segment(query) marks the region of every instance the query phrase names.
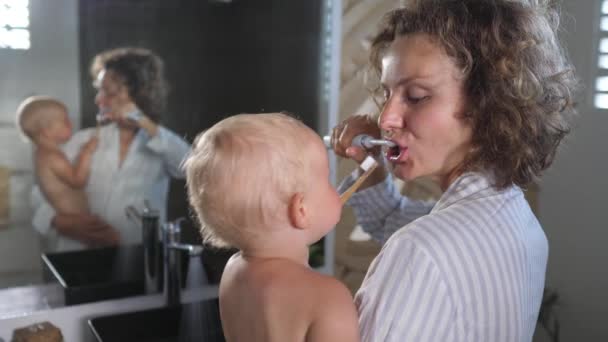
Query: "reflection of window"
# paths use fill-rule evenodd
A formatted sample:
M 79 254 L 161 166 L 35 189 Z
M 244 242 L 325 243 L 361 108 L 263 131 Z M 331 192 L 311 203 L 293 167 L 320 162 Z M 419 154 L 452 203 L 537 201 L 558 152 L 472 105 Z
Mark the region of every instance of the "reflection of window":
M 26 50 L 30 48 L 29 15 L 29 0 L 0 0 L 0 48 L 11 49 L 24 49 Z

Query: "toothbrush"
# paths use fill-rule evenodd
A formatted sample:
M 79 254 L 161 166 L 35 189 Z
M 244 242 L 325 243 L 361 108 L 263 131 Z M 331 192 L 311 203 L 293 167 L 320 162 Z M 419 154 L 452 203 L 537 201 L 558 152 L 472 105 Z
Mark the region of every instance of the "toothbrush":
M 379 163 L 371 156 L 367 156 L 359 166 L 363 172 L 352 185 L 341 194 L 340 193 L 340 197 L 342 204 L 345 204 L 371 174 L 375 170 Z
M 107 120 L 106 115 L 109 111 L 110 110 L 105 109 L 101 109 L 96 115 L 96 135 L 99 136 L 99 133 L 101 125 L 105 124 Z
M 361 134 L 354 137 L 352 141 L 351 145 L 368 149 L 370 149 L 376 146 L 388 147 L 391 148 L 397 145 L 392 141 L 384 139 L 376 139 L 369 135 Z M 327 148 L 331 148 L 331 136 L 324 136 L 323 141 Z

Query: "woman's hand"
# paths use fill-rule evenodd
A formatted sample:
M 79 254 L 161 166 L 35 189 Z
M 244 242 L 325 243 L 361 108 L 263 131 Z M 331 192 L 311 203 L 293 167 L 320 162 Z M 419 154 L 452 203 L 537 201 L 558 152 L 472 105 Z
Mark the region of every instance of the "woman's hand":
M 331 147 L 337 155 L 355 160 L 358 164 L 362 162 L 370 152 L 375 155 L 380 154 L 380 149 L 376 148 L 369 150 L 356 146 L 352 146 L 352 142 L 355 137 L 362 134 L 369 135 L 376 138 L 380 138 L 380 130 L 375 119 L 369 114 L 365 114 L 361 115 L 354 115 L 349 117 L 336 126 L 332 131 L 331 138 Z
M 139 127 L 139 120 L 141 116 L 141 112 L 134 102 L 129 101 L 120 106 L 117 111 L 118 111 L 119 121 L 124 124 L 128 124 Z M 136 115 L 137 117 L 133 116 Z
M 134 103 L 130 102 L 121 108 L 121 120 L 124 124 L 143 129 L 147 132 L 149 136 L 153 137 L 157 135 L 158 130 L 158 126 L 155 122 L 149 119 Z
M 66 236 L 79 241 L 87 245 L 96 247 L 103 246 L 109 246 L 118 245 L 120 240 L 120 234 L 112 227 L 95 215 L 83 214 L 57 214 L 52 220 L 52 224 L 59 233 Z
M 381 148 L 377 147 L 367 150 L 361 147 L 352 146 L 352 142 L 355 137 L 361 134 L 369 135 L 376 138 L 380 138 L 380 130 L 374 117 L 370 114 L 365 114 L 361 115 L 354 115 L 349 117 L 336 126 L 332 131 L 330 144 L 335 153 L 340 156 L 352 159 L 359 164 L 371 153 L 376 159 L 381 158 Z M 377 167 L 359 188 L 358 192 L 363 189 L 377 184 L 383 181 L 387 176 L 387 170 L 383 167 Z

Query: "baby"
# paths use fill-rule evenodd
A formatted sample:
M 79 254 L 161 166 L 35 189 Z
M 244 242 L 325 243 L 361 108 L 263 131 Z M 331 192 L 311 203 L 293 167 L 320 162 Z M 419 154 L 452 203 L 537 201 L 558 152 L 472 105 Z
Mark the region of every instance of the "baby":
M 34 145 L 34 167 L 37 180 L 43 194 L 58 214 L 70 214 L 89 213 L 88 202 L 83 189 L 87 182 L 90 171 L 91 157 L 97 146 L 97 137 L 95 136 L 83 145 L 74 165 L 67 159 L 60 146 L 68 141 L 73 133 L 65 105 L 59 101 L 50 97 L 42 96 L 34 96 L 28 98 L 21 103 L 17 111 L 17 126 Z
M 337 280 L 314 271 L 308 266 L 308 246 L 319 240 L 333 228 L 340 218 L 341 204 L 338 193 L 330 183 L 327 151 L 320 137 L 301 122 L 284 114 L 242 114 L 224 119 L 197 137 L 192 153 L 185 164 L 190 202 L 198 216 L 204 241 L 216 246 L 232 246 L 241 250 L 229 260 L 222 276 L 219 293 L 221 320 L 226 339 L 233 342 L 314 341 L 359 341 L 357 315 L 349 290 Z

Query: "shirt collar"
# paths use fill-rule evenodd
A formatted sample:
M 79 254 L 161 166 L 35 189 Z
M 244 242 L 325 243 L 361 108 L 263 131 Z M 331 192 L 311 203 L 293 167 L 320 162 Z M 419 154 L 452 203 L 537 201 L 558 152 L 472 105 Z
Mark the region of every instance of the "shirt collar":
M 108 124 L 101 127 L 101 132 L 108 132 L 105 134 L 109 134 L 117 136 L 119 135 L 120 130 L 117 124 L 113 122 Z M 135 134 L 134 139 L 134 141 L 140 141 L 145 142 L 151 138 L 147 132 L 147 131 L 141 128 L 139 128 Z
M 444 209 L 466 198 L 472 197 L 476 197 L 487 190 L 494 192 L 496 191 L 493 186 L 493 178 L 489 173 L 475 172 L 467 172 L 458 177 L 447 189 L 440 198 L 430 213 Z

